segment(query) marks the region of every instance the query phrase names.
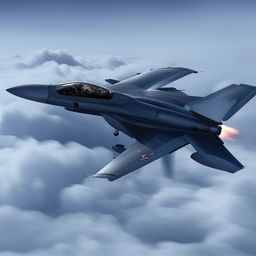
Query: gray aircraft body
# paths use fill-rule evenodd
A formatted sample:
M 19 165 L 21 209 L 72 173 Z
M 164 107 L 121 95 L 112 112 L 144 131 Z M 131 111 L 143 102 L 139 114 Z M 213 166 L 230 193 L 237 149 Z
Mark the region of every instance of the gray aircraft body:
M 196 151 L 190 156 L 194 160 L 206 166 L 233 173 L 244 167 L 225 147 L 219 136 L 221 132 L 221 124 L 230 118 L 256 94 L 256 87 L 243 84 L 233 84 L 205 97 L 188 96 L 183 92 L 172 87 L 163 87 L 166 85 L 189 74 L 198 72 L 185 68 L 170 67 L 151 70 L 122 81 L 106 79 L 111 85 L 107 88 L 84 82 L 73 82 L 55 85 L 23 85 L 10 88 L 6 90 L 16 96 L 35 101 L 60 106 L 70 111 L 102 116 L 110 125 L 116 129 L 115 136 L 120 131 L 137 140 L 136 142 L 126 149 L 121 145 L 117 145 L 120 154 L 93 176 L 106 179 L 112 181 L 139 168 L 148 164 L 153 161 L 177 150 L 188 144 L 192 145 Z

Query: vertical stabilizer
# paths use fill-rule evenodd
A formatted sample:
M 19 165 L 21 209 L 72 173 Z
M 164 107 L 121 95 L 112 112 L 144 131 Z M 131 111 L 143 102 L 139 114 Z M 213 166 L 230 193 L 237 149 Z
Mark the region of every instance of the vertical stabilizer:
M 186 105 L 186 108 L 193 112 L 201 115 L 218 122 L 227 120 L 230 118 L 250 100 L 255 96 L 256 92 L 256 87 L 248 85 L 242 84 L 239 85 L 233 84 L 229 86 L 214 93 L 202 98 L 196 100 Z

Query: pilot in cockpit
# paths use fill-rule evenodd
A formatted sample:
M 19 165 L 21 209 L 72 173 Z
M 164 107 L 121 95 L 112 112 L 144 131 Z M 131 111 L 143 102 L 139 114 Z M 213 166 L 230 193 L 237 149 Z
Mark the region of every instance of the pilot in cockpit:
M 113 97 L 113 93 L 111 92 L 107 89 L 100 87 L 99 86 L 87 83 L 78 82 L 76 83 L 72 83 L 62 84 L 60 88 L 56 91 L 60 94 L 62 94 L 67 96 L 82 97 L 86 97 L 100 99 L 110 99 Z

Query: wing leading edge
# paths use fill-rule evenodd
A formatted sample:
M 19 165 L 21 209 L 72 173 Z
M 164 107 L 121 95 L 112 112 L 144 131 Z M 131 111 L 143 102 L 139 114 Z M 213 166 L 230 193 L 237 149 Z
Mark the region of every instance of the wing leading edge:
M 142 144 L 141 142 L 136 142 L 129 147 L 129 148 L 119 155 L 102 169 L 93 176 L 97 178 L 105 178 L 111 181 L 115 180 L 139 168 L 144 166 L 157 159 L 167 154 L 175 151 L 184 146 L 188 144 L 187 140 L 183 137 L 175 137 L 168 135 L 157 134 L 152 138 Z

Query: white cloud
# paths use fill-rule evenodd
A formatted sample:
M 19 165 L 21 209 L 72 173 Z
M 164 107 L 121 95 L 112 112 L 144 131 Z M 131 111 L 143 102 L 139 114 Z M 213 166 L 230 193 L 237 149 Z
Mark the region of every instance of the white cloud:
M 0 203 L 13 205 L 28 209 L 37 209 L 43 211 L 52 212 L 58 210 L 59 198 L 59 194 L 61 189 L 75 183 L 80 183 L 86 177 L 101 169 L 112 157 L 112 153 L 103 148 L 99 148 L 89 149 L 73 142 L 63 145 L 55 141 L 48 141 L 40 143 L 32 139 L 20 140 L 16 138 L 8 138 L 2 138 L 3 145 L 0 151 L 0 159 L 1 163 L 0 170 L 0 183 L 3 184 L 0 188 Z

